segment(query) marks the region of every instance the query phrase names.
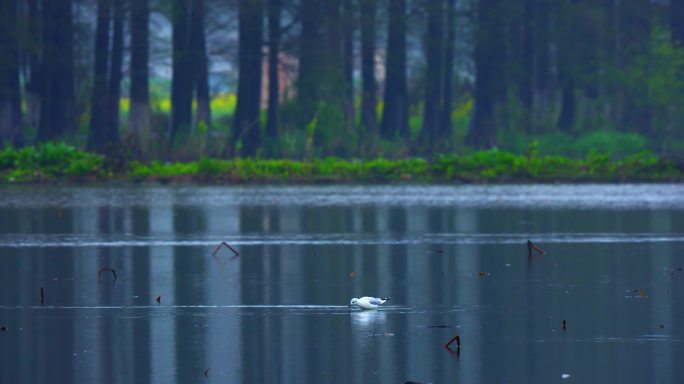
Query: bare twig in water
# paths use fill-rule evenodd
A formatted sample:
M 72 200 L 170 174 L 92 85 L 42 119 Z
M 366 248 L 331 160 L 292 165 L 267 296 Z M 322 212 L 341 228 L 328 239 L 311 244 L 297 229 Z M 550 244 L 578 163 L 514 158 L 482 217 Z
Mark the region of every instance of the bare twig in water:
M 224 241 L 222 241 L 216 248 L 212 254 L 212 256 L 216 256 L 215 255 L 219 250 L 222 246 L 224 246 L 231 250 L 235 255 L 235 256 L 239 256 L 239 252 L 238 252 L 232 247 L 227 243 Z
M 101 268 L 98 272 L 98 280 L 101 281 L 103 272 L 111 272 L 114 280 L 117 280 L 117 275 L 115 269 L 109 268 Z
M 41 287 L 40 290 L 40 305 L 43 306 L 44 304 L 44 287 Z
M 542 255 L 546 253 L 545 251 L 538 247 L 533 243 L 529 240 L 527 241 L 528 251 L 528 257 L 532 257 L 532 250 L 534 249 L 538 254 Z
M 447 342 L 444 346 L 445 348 L 450 349 L 450 345 L 455 341 L 457 343 L 457 347 L 460 348 L 460 339 L 459 335 L 456 335 Z

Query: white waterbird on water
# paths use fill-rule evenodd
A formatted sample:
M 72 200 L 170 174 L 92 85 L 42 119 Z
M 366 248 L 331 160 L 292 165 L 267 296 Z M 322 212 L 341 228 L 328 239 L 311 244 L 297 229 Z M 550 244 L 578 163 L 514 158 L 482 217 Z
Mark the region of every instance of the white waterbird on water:
M 355 305 L 364 310 L 377 309 L 379 305 L 385 303 L 390 297 L 383 298 L 367 297 L 362 297 L 360 298 L 352 298 L 350 303 L 348 307 L 349 308 Z

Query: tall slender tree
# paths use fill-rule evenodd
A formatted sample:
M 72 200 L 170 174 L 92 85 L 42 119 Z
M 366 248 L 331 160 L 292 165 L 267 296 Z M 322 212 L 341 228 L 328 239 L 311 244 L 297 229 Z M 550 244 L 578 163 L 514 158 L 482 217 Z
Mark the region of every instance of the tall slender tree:
M 344 100 L 344 110 L 347 127 L 347 131 L 351 132 L 354 126 L 355 122 L 354 89 L 353 73 L 354 69 L 354 18 L 355 8 L 353 0 L 342 0 L 342 30 L 343 70 L 344 82 L 346 86 Z
M 185 136 L 189 133 L 192 116 L 192 103 L 193 77 L 190 41 L 190 0 L 172 0 L 172 46 L 173 53 L 172 59 L 171 110 L 171 139 L 174 140 L 180 136 Z
M 41 108 L 39 128 L 37 137 L 38 141 L 43 141 L 55 139 L 66 133 L 73 133 L 74 123 L 74 54 L 72 4 L 72 0 L 63 0 L 59 1 L 43 1 L 41 15 L 43 27 L 42 41 L 43 73 L 41 92 Z
M 211 128 L 211 114 L 209 88 L 208 67 L 208 61 L 206 47 L 205 24 L 205 0 L 193 0 L 192 5 L 191 38 L 191 49 L 194 50 L 192 56 L 194 67 L 193 71 L 195 75 L 195 93 L 197 102 L 196 125 L 204 124 L 206 128 Z
M 233 127 L 234 135 L 234 140 L 242 143 L 242 154 L 248 156 L 254 156 L 261 144 L 260 124 L 259 118 L 261 95 L 262 57 L 263 23 L 263 7 L 262 0 L 239 0 L 239 53 L 238 58 L 239 70 L 237 101 Z
M 385 68 L 384 105 L 381 132 L 383 137 L 389 139 L 398 136 L 408 138 L 408 110 L 407 73 L 406 26 L 407 21 L 406 6 L 406 0 L 389 0 L 388 11 L 389 16 L 387 38 L 387 54 Z
M 684 0 L 670 0 L 670 24 L 672 39 L 675 43 L 680 45 L 684 45 Z
M 17 25 L 18 9 L 16 0 L 0 0 L 0 144 L 23 145 L 23 138 L 21 104 L 21 97 L 19 79 L 19 37 Z
M 426 65 L 425 91 L 423 120 L 421 130 L 422 144 L 431 149 L 436 143 L 441 125 L 440 118 L 441 104 L 443 92 L 444 80 L 443 76 L 444 72 L 444 63 L 443 59 L 444 49 L 444 0 L 430 0 L 426 2 L 427 10 L 427 30 L 424 42 L 425 47 Z
M 575 24 L 578 19 L 576 10 L 577 6 L 570 1 L 564 1 L 556 6 L 555 12 L 559 20 L 556 33 L 556 38 L 558 47 L 558 79 L 561 90 L 561 103 L 557 126 L 562 131 L 569 132 L 575 123 L 576 115 L 576 90 L 577 86 L 575 76 L 578 64 L 578 49 L 582 49 L 576 45 L 576 38 Z
M 495 117 L 496 108 L 505 97 L 506 92 L 505 69 L 506 47 L 502 36 L 504 36 L 503 23 L 505 0 L 479 0 L 477 7 L 477 28 L 474 55 L 476 78 L 475 93 L 475 104 L 469 132 L 465 142 L 469 145 L 475 147 L 490 147 L 496 144 Z
M 41 19 L 38 4 L 40 0 L 27 0 L 26 4 L 28 16 L 27 21 L 27 43 L 22 47 L 27 55 L 28 63 L 28 76 L 25 83 L 25 92 L 27 119 L 28 126 L 37 131 L 39 126 L 40 118 L 40 104 L 41 80 L 42 68 L 40 59 L 41 43 Z
M 321 58 L 320 23 L 321 5 L 319 1 L 315 0 L 302 0 L 299 9 L 299 19 L 301 23 L 301 34 L 299 44 L 299 61 L 297 87 L 297 97 L 300 108 L 301 124 L 306 124 L 310 122 L 314 115 L 318 98 L 318 92 L 321 75 L 320 76 L 322 62 Z
M 453 100 L 453 81 L 456 31 L 456 0 L 447 0 L 447 6 L 445 15 L 446 19 L 446 33 L 444 42 L 445 46 L 444 50 L 443 81 L 443 90 L 440 115 L 440 131 L 439 136 L 442 138 L 448 138 L 452 130 L 451 115 Z
M 119 110 L 122 75 L 123 53 L 124 0 L 113 0 L 112 48 L 111 55 L 110 70 L 107 101 L 108 103 L 107 114 L 108 116 L 106 138 L 106 145 L 110 146 L 119 144 Z
M 268 104 L 266 130 L 266 135 L 268 147 L 268 155 L 273 156 L 279 154 L 278 142 L 279 136 L 279 86 L 280 62 L 279 64 L 281 32 L 281 16 L 282 0 L 268 0 L 267 8 L 268 18 Z
M 108 135 L 106 131 L 108 123 L 107 108 L 109 107 L 107 99 L 109 95 L 107 91 L 109 45 L 111 0 L 98 0 L 97 5 L 97 10 L 94 55 L 93 78 L 93 83 L 92 87 L 88 145 L 90 149 L 97 150 L 101 149 L 106 141 Z
M 361 16 L 360 20 L 361 30 L 361 69 L 362 85 L 361 118 L 362 126 L 365 132 L 373 137 L 377 134 L 377 114 L 376 110 L 377 98 L 377 86 L 375 76 L 375 44 L 376 34 L 375 30 L 377 5 L 375 0 L 360 0 L 360 12 Z
M 534 25 L 537 8 L 537 0 L 524 0 L 522 12 L 522 48 L 520 56 L 521 68 L 518 74 L 519 96 L 523 109 L 522 130 L 532 134 L 531 121 L 534 97 L 534 81 L 536 49 L 534 38 Z
M 130 90 L 129 125 L 133 140 L 133 145 L 139 155 L 146 152 L 149 144 L 150 134 L 149 78 L 149 0 L 135 0 L 130 2 L 131 14 L 130 28 L 131 34 Z

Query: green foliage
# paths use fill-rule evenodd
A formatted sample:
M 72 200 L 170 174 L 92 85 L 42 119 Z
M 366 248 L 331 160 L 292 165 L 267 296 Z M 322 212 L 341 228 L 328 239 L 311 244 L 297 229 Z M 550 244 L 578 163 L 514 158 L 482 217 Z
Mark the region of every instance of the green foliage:
M 644 151 L 615 160 L 611 155 L 594 150 L 581 160 L 554 155 L 542 155 L 542 143 L 533 140 L 523 155 L 496 149 L 474 152 L 465 155 L 449 154 L 438 155 L 432 162 L 419 158 L 411 158 L 392 160 L 384 158 L 365 160 L 348 160 L 335 157 L 316 158 L 306 161 L 280 159 L 272 160 L 249 158 L 238 158 L 226 160 L 205 157 L 195 161 L 162 163 L 156 160 L 148 163 L 131 162 L 121 170 L 108 170 L 103 156 L 81 151 L 63 144 L 48 144 L 18 149 L 7 147 L 0 151 L 0 179 L 8 181 L 79 180 L 105 180 L 115 178 L 134 180 L 186 180 L 256 182 L 280 181 L 285 182 L 341 181 L 354 182 L 403 181 L 507 181 L 557 181 L 682 180 L 684 165 L 670 160 L 660 159 L 652 153 Z
M 97 154 L 81 151 L 71 146 L 61 143 L 46 143 L 36 147 L 25 147 L 18 149 L 7 147 L 0 151 L 0 178 L 11 181 L 20 181 L 28 179 L 44 179 L 57 178 L 64 176 L 71 178 L 98 178 L 109 174 L 104 168 L 104 158 Z
M 564 133 L 559 133 L 537 136 L 539 154 L 546 155 L 559 155 L 574 158 L 583 158 L 593 151 L 615 157 L 626 156 L 640 153 L 647 149 L 647 141 L 644 136 L 634 133 L 627 133 L 611 131 L 597 131 L 574 137 Z M 509 135 L 502 141 L 507 149 L 515 153 L 523 153 L 531 139 L 524 135 Z

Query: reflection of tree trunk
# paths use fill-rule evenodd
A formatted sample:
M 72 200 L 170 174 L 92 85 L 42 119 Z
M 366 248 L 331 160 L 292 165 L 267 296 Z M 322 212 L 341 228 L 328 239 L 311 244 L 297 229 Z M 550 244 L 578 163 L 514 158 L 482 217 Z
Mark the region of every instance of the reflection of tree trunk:
M 89 128 L 89 148 L 93 150 L 101 150 L 106 141 L 108 120 L 106 114 L 108 106 L 107 99 L 108 95 L 107 90 L 107 77 L 109 46 L 109 32 L 111 0 L 98 0 L 97 7 L 97 16 L 95 36 L 95 51 L 93 75 L 93 83 L 91 101 L 90 119 Z
M 144 154 L 147 150 L 150 138 L 150 121 L 148 64 L 149 56 L 149 0 L 135 0 L 130 3 L 131 11 L 131 42 L 130 93 L 129 126 L 132 135 L 134 151 Z
M 7 143 L 15 145 L 23 145 L 20 86 L 19 81 L 19 63 L 17 17 L 17 5 L 16 0 L 5 0 L 0 3 L 0 16 L 4 19 L 0 24 L 0 66 L 0 145 Z
M 239 72 L 237 102 L 233 127 L 235 140 L 242 140 L 242 154 L 249 156 L 255 155 L 261 143 L 259 115 L 260 111 L 260 98 L 262 67 L 262 0 L 239 0 Z
M 172 0 L 172 37 L 173 53 L 171 95 L 172 106 L 171 119 L 171 137 L 173 141 L 178 135 L 183 136 L 188 134 L 190 129 L 192 114 L 192 95 L 193 75 L 191 65 L 191 54 L 189 24 L 189 0 Z
M 408 107 L 406 75 L 406 0 L 389 0 L 389 17 L 387 39 L 387 49 L 384 104 L 381 132 L 384 138 L 393 138 L 397 135 L 404 138 L 408 136 Z
M 205 125 L 208 130 L 211 126 L 211 115 L 209 89 L 208 68 L 208 62 L 206 48 L 206 41 L 204 23 L 205 13 L 204 4 L 204 0 L 193 0 L 192 5 L 191 39 L 192 43 L 191 48 L 194 52 L 192 58 L 194 61 L 195 85 L 197 105 L 196 118 L 196 125 L 199 125 L 202 121 Z
M 437 137 L 437 133 L 440 127 L 440 103 L 442 99 L 443 85 L 443 49 L 444 45 L 443 26 L 444 17 L 443 0 L 431 0 L 427 2 L 428 21 L 427 32 L 425 39 L 426 61 L 426 79 L 424 105 L 424 115 L 421 130 L 422 143 L 431 149 L 436 143 Z
M 273 156 L 277 156 L 279 152 L 279 123 L 278 119 L 279 97 L 279 64 L 280 42 L 281 33 L 280 29 L 281 7 L 281 0 L 268 0 L 268 32 L 269 36 L 268 41 L 268 104 L 266 133 L 269 155 Z
M 118 145 L 119 139 L 119 106 L 121 89 L 123 54 L 123 32 L 124 10 L 123 0 L 113 0 L 113 25 L 112 48 L 108 94 L 108 119 L 107 123 L 108 127 L 106 141 L 105 145 L 110 146 Z
M 43 35 L 43 75 L 41 93 L 41 107 L 39 128 L 37 137 L 39 141 L 43 141 L 55 139 L 66 133 L 72 132 L 74 125 L 74 62 L 72 12 L 72 0 L 67 0 L 61 1 L 44 1 L 42 9 Z
M 28 54 L 29 68 L 29 77 L 27 80 L 25 88 L 26 92 L 27 116 L 28 126 L 35 130 L 39 128 L 40 114 L 40 107 L 41 67 L 38 48 L 41 42 L 40 25 L 40 14 L 38 8 L 38 0 L 27 0 L 28 12 L 28 39 L 36 45 L 29 50 Z
M 375 24 L 376 4 L 375 0 L 360 0 L 361 28 L 361 55 L 362 89 L 361 116 L 362 126 L 365 131 L 364 136 L 368 134 L 373 137 L 377 134 L 376 99 L 375 58 Z
M 451 117 L 453 82 L 453 69 L 455 50 L 455 22 L 456 18 L 455 5 L 455 0 L 448 0 L 446 16 L 447 20 L 444 59 L 444 78 L 443 83 L 444 85 L 442 107 L 440 120 L 441 124 L 439 137 L 443 139 L 449 139 L 452 130 Z

